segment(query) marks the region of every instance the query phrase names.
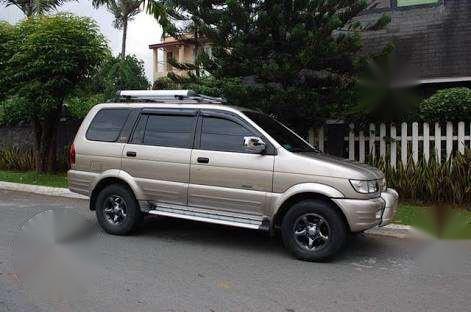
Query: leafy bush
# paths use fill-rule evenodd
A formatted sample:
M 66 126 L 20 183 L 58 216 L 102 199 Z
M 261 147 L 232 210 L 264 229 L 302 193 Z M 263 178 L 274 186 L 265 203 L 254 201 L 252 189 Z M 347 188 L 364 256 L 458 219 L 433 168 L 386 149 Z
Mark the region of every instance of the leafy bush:
M 421 118 L 426 121 L 466 121 L 471 120 L 471 89 L 467 88 L 452 88 L 448 89 L 444 89 L 439 91 L 435 94 L 421 103 L 420 113 Z
M 36 163 L 34 150 L 32 148 L 10 147 L 6 147 L 1 149 L 0 150 L 0 170 L 27 171 L 35 171 L 35 163 Z M 58 150 L 57 156 L 57 160 L 55 165 L 56 169 L 60 172 L 66 171 L 69 167 L 68 158 L 68 154 L 69 146 L 65 146 L 62 150 Z
M 438 203 L 461 204 L 467 204 L 471 203 L 471 149 L 467 149 L 464 154 L 459 154 L 440 164 L 432 155 L 428 162 L 421 160 L 416 164 L 410 156 L 406 165 L 399 163 L 396 168 L 392 167 L 387 159 L 380 158 L 372 161 L 372 164 L 384 172 L 389 186 L 396 189 L 399 193 L 402 199 L 417 201 Z
M 12 148 L 5 148 L 0 151 L 0 170 L 10 170 L 23 171 L 34 170 L 35 166 L 35 160 L 34 153 L 32 149 L 24 149 L 16 148 L 10 147 Z

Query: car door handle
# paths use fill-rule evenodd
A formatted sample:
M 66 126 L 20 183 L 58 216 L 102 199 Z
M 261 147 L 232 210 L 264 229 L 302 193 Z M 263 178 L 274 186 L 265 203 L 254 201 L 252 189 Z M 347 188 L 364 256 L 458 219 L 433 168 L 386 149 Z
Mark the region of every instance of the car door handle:
M 127 151 L 126 156 L 129 157 L 136 157 L 137 153 L 132 151 Z
M 198 157 L 197 160 L 198 163 L 209 163 L 209 158 L 203 157 Z

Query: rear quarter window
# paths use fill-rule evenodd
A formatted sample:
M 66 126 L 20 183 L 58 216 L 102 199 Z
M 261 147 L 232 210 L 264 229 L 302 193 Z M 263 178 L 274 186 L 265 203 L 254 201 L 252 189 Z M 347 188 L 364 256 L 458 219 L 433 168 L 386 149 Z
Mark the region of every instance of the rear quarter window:
M 86 138 L 93 141 L 112 142 L 117 141 L 122 130 L 130 113 L 130 109 L 103 109 L 98 111 L 90 124 L 86 134 Z

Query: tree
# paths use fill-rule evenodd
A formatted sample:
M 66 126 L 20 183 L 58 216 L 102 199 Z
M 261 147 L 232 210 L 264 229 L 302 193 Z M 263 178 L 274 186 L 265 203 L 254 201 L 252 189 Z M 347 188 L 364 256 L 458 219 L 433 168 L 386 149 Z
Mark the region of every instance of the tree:
M 12 88 L 10 92 L 23 100 L 22 103 L 27 106 L 25 118 L 32 123 L 35 136 L 36 167 L 39 172 L 53 171 L 56 160 L 56 147 L 57 129 L 64 102 L 69 95 L 80 83 L 93 75 L 103 61 L 110 53 L 104 37 L 99 31 L 98 25 L 92 20 L 88 18 L 78 17 L 68 14 L 59 14 L 54 16 L 41 16 L 28 18 L 17 25 L 15 29 L 15 37 L 12 43 L 15 52 L 8 61 L 5 75 Z
M 150 85 L 145 75 L 144 66 L 144 62 L 133 55 L 131 56 L 127 55 L 125 58 L 109 56 L 100 67 L 95 74 L 81 84 L 66 100 L 68 112 L 72 117 L 79 118 L 84 118 L 90 109 L 97 104 L 110 100 L 116 97 L 117 90 L 137 90 L 148 89 Z
M 220 83 L 224 94 L 232 104 L 257 107 L 275 115 L 299 129 L 305 129 L 320 119 L 336 115 L 354 100 L 356 79 L 365 63 L 366 56 L 361 56 L 361 33 L 365 31 L 374 31 L 382 28 L 390 21 L 386 15 L 369 24 L 362 24 L 355 19 L 367 6 L 367 2 L 362 0 L 325 1 L 309 0 L 250 0 L 244 1 L 196 0 L 192 1 L 172 0 L 174 9 L 180 16 L 188 16 L 190 22 L 197 21 L 200 35 L 208 40 L 212 46 L 212 57 L 203 57 L 202 66 Z
M 122 29 L 122 40 L 121 57 L 124 58 L 125 57 L 126 47 L 127 34 L 128 22 L 132 20 L 135 16 L 141 12 L 141 8 L 144 4 L 144 0 L 93 0 L 93 4 L 95 8 L 102 6 L 106 6 L 109 12 L 114 15 L 114 20 L 113 24 L 116 29 Z
M 105 98 L 110 99 L 115 97 L 117 91 L 126 89 L 131 90 L 137 90 L 148 89 L 150 85 L 146 77 L 144 67 L 144 62 L 133 55 L 129 55 L 124 58 L 125 59 L 112 57 L 107 60 L 96 74 L 94 80 L 98 89 L 98 91 L 104 94 Z
M 19 8 L 23 12 L 25 16 L 30 17 L 34 15 L 41 15 L 56 9 L 60 6 L 69 1 L 70 0 L 0 0 L 6 7 L 11 6 L 15 6 Z
M 10 89 L 7 85 L 6 80 L 7 76 L 5 71 L 7 67 L 7 62 L 13 54 L 13 50 L 11 46 L 12 39 L 14 38 L 14 27 L 8 23 L 2 21 L 0 24 L 0 101 L 4 100 L 6 96 L 6 92 Z

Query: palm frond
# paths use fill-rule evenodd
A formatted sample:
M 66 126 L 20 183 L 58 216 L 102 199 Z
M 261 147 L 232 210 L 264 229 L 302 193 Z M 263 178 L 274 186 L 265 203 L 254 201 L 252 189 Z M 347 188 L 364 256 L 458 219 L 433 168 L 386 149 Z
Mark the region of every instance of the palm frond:
M 173 22 L 175 19 L 176 14 L 176 10 L 174 6 L 172 1 L 158 0 L 145 0 L 145 4 L 146 12 L 154 17 L 161 26 L 164 32 L 173 36 L 177 34 L 178 30 Z
M 54 10 L 63 5 L 64 3 L 72 1 L 79 1 L 77 0 L 0 0 L 0 4 L 1 3 L 7 7 L 10 6 L 15 6 L 23 12 L 26 16 L 30 16 L 44 14 Z
M 143 7 L 145 0 L 93 0 L 92 3 L 95 8 L 103 6 L 107 8 L 107 10 L 114 16 L 113 26 L 118 29 L 122 29 L 124 23 L 133 19 L 136 15 L 140 13 Z

